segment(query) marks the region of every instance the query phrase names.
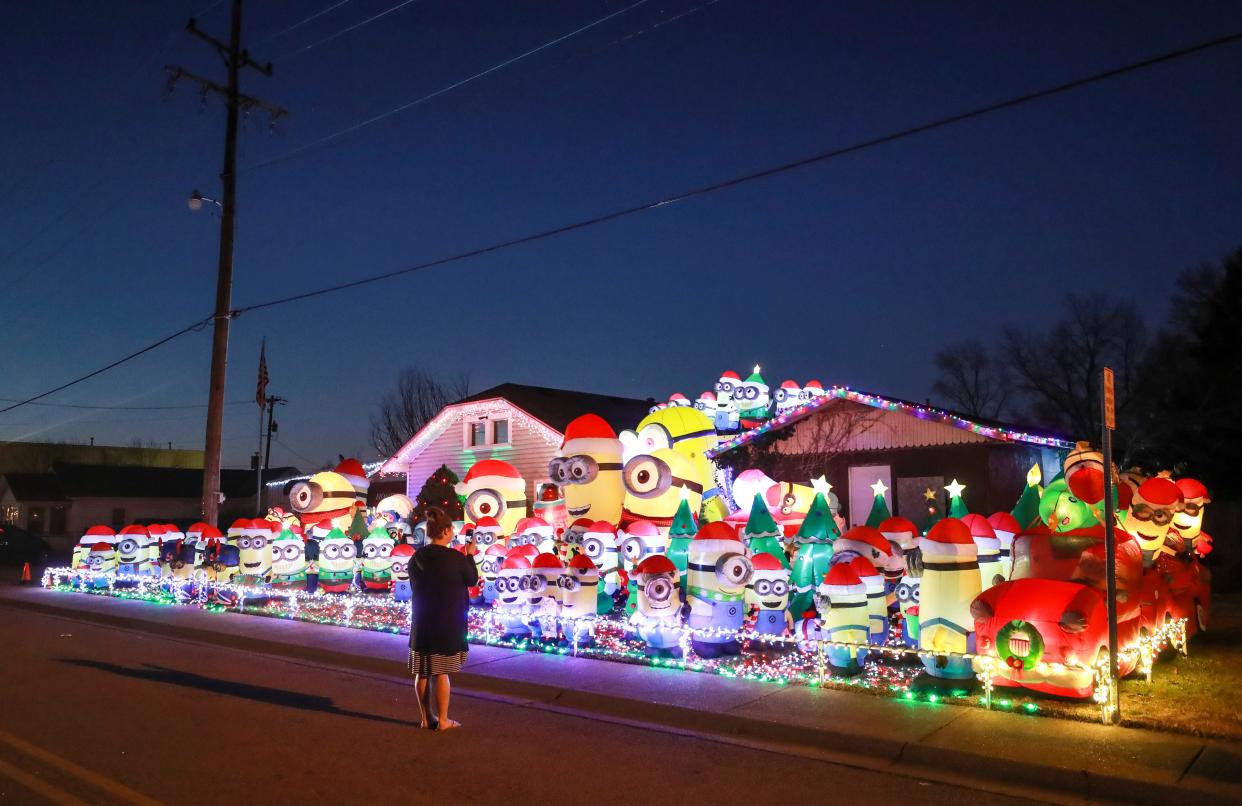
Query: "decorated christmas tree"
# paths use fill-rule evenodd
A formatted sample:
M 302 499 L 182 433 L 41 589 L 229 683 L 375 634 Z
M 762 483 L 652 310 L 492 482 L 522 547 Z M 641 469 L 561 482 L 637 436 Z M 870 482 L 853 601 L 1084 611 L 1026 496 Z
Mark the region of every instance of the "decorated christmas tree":
M 463 503 L 455 491 L 455 486 L 461 480 L 447 465 L 443 465 L 427 478 L 418 494 L 412 520 L 416 523 L 424 519 L 427 508 L 433 506 L 442 509 L 451 520 L 461 520 L 464 516 Z
M 794 540 L 798 548 L 791 575 L 793 594 L 789 609 L 796 619 L 813 606 L 815 588 L 827 572 L 833 553 L 832 543 L 840 536 L 840 532 L 832 516 L 831 511 L 822 491 L 817 491 L 811 506 Z
M 1026 478 L 1026 486 L 1011 513 L 1021 527 L 1026 528 L 1040 521 L 1039 502 L 1042 491 L 1040 484 L 1042 476 L 1038 462 L 1029 469 Z
M 689 546 L 691 541 L 697 533 L 698 527 L 689 506 L 687 497 L 683 495 L 669 529 L 669 544 L 665 554 L 678 570 L 680 577 L 684 577 L 687 571 Z
M 865 523 L 867 527 L 878 528 L 880 524 L 892 516 L 886 501 L 885 494 L 888 489 L 881 480 L 870 486 L 874 493 L 874 498 L 871 510 Z
M 352 540 L 356 542 L 363 540 L 369 533 L 364 507 L 359 506 L 354 508 L 354 514 L 352 519 L 346 530 L 346 535 Z
M 959 519 L 965 517 L 969 512 L 964 502 L 962 494 L 966 485 L 960 484 L 955 478 L 944 488 L 949 492 L 950 500 L 949 498 L 948 517 Z
M 783 532 L 773 519 L 760 493 L 755 493 L 748 520 L 743 530 L 743 536 L 751 554 L 769 553 L 778 559 L 784 568 L 790 568 L 781 540 Z

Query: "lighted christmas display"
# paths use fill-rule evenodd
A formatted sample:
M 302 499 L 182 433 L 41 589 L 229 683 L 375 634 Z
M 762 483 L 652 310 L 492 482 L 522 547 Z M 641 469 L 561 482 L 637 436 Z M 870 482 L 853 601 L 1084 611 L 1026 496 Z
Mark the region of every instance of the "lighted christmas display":
M 43 585 L 60 590 L 136 598 L 392 632 L 409 629 L 410 566 L 420 542 L 417 525 L 426 506 L 460 507 L 467 522 L 455 544 L 479 565 L 481 584 L 472 594 L 469 640 L 529 650 L 664 666 L 787 683 L 852 685 L 913 696 L 962 696 L 976 688 L 989 706 L 999 686 L 1092 700 L 1108 707 L 1103 463 L 1092 447 L 972 423 L 956 415 L 813 383 L 783 382 L 772 401 L 758 368 L 746 381 L 729 372 L 694 404 L 677 395 L 619 436 L 602 418 L 587 413 L 571 422 L 530 506 L 526 481 L 512 464 L 488 458 L 472 465 L 460 481 L 444 466 L 427 478 L 416 501 L 393 495 L 366 509 L 367 474 L 349 462 L 293 485 L 287 512 L 231 523 L 225 536 L 210 524 L 195 524 L 183 534 L 170 525 L 91 527 L 75 547 L 70 567 L 46 570 Z M 969 513 L 967 486 L 946 472 L 947 513 L 922 526 L 890 512 L 890 487 L 877 479 L 865 525 L 841 532 L 835 513 L 841 506 L 827 479 L 776 481 L 755 467 L 729 474 L 731 489 L 720 490 L 711 456 L 840 399 L 907 413 L 992 437 L 1066 451 L 1063 466 L 1044 488 L 1039 464 L 1031 468 L 1010 512 Z M 1149 674 L 1154 657 L 1168 645 L 1185 651 L 1188 637 L 1208 625 L 1211 576 L 1201 562 L 1213 546 L 1202 525 L 1210 493 L 1194 479 L 1128 474 L 1114 485 L 1121 672 Z

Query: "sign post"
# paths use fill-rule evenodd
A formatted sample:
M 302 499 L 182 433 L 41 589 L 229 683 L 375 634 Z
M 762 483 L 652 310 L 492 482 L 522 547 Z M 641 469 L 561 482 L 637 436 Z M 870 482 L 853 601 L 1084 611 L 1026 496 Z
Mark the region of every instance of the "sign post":
M 1115 514 L 1113 491 L 1112 434 L 1115 427 L 1114 372 L 1106 366 L 1102 373 L 1102 423 L 1101 444 L 1103 463 L 1104 523 L 1106 563 L 1109 668 L 1111 709 L 1111 721 L 1115 724 L 1120 722 L 1118 635 L 1117 614 Z

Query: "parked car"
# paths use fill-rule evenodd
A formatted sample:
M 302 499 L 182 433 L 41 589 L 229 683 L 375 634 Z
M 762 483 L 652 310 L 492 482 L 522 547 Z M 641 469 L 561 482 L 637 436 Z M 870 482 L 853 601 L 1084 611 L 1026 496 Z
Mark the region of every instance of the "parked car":
M 45 564 L 51 552 L 50 546 L 41 538 L 19 527 L 10 525 L 0 525 L 0 564 L 17 565 L 27 562 L 37 565 Z

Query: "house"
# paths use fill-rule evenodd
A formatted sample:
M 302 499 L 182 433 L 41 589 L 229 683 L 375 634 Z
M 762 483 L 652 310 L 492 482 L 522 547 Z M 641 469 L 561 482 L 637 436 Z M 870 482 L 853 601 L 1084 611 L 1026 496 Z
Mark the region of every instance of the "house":
M 634 427 L 648 413 L 653 401 L 641 400 L 512 383 L 506 383 L 465 398 L 444 408 L 383 465 L 378 472 L 379 477 L 405 476 L 405 494 L 415 497 L 428 477 L 442 465 L 446 465 L 461 478 L 478 460 L 499 459 L 515 466 L 526 482 L 528 498 L 534 498 L 534 484 L 547 480 L 548 463 L 556 456 L 563 439 L 563 431 L 570 421 L 585 413 L 594 413 L 602 417 L 617 431 Z
M 91 525 L 102 524 L 116 528 L 131 523 L 171 522 L 186 525 L 200 518 L 203 473 L 201 469 L 118 465 L 95 465 L 55 462 L 50 472 L 9 472 L 0 474 L 0 522 L 13 524 L 48 538 L 54 548 L 68 548 Z M 256 471 L 227 469 L 221 471 L 221 489 L 226 497 L 219 516 L 224 523 L 236 517 L 255 515 Z M 287 467 L 264 470 L 264 480 L 271 481 L 298 475 L 298 469 Z M 265 486 L 264 507 L 276 504 L 281 490 Z
M 882 489 L 890 511 L 922 525 L 933 508 L 943 515 L 947 502 L 946 486 L 954 480 L 966 486 L 963 499 L 970 511 L 984 514 L 1011 509 L 1025 486 L 1028 471 L 1037 464 L 1046 480 L 1060 472 L 1062 460 L 1073 443 L 1060 437 L 997 422 L 974 420 L 947 410 L 835 386 L 826 394 L 748 431 L 724 438 L 712 455 L 718 463 L 739 470 L 754 466 L 781 481 L 798 481 L 825 476 L 841 501 L 842 513 L 850 527 L 867 521 L 877 490 Z

